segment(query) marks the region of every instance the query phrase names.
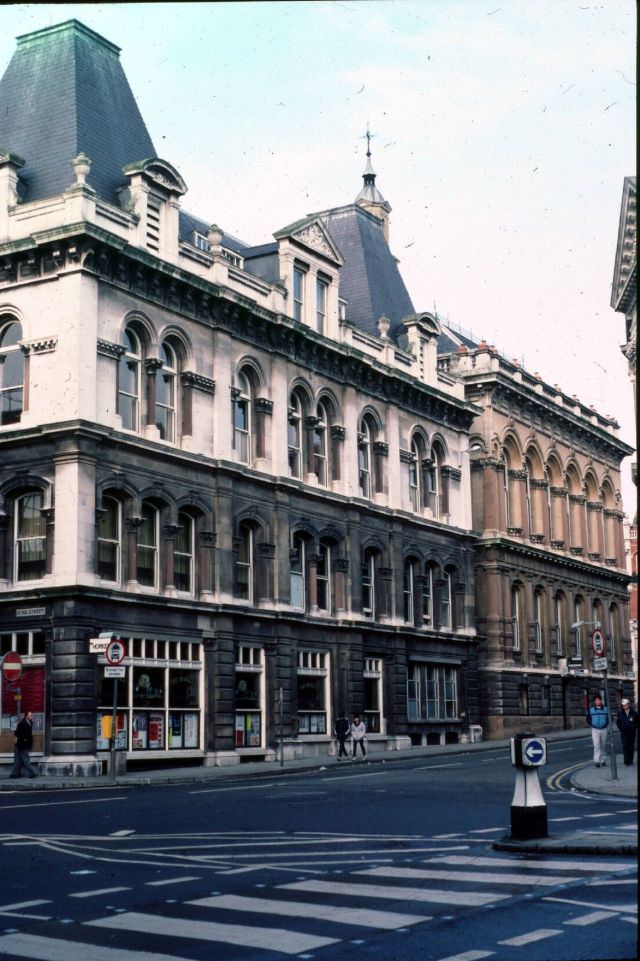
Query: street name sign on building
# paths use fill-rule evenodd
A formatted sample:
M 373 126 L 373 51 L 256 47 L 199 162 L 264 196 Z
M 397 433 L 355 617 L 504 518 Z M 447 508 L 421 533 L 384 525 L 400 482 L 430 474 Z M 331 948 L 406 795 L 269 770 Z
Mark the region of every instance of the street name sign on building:
M 89 653 L 94 654 L 105 654 L 111 639 L 110 635 L 109 637 L 105 637 L 89 638 Z
M 593 661 L 593 669 L 596 671 L 603 671 L 607 670 L 608 666 L 608 662 L 606 657 L 595 657 Z
M 20 655 L 14 651 L 9 651 L 4 656 L 2 660 L 2 675 L 5 680 L 10 683 L 19 680 L 22 674 L 22 660 Z
M 104 678 L 124 678 L 126 673 L 126 668 L 123 666 L 112 666 L 106 665 L 104 668 Z

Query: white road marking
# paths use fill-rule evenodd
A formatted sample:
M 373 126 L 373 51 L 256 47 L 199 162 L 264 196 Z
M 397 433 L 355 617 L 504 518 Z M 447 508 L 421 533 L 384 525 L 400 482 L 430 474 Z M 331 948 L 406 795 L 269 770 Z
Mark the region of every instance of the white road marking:
M 494 833 L 500 831 L 504 831 L 505 829 L 504 825 L 504 826 L 481 829 L 474 829 L 469 832 L 472 834 L 477 834 Z
M 451 763 L 445 763 L 437 765 L 432 764 L 419 767 L 417 767 L 413 770 L 422 771 L 428 771 L 454 767 L 461 767 L 466 766 L 461 762 L 453 762 Z
M 9 904 L 0 906 L 0 914 L 8 913 L 23 908 L 33 907 L 45 904 L 52 903 L 48 900 L 37 899 L 39 900 L 34 900 Z
M 450 892 L 441 890 L 402 886 L 398 885 L 388 886 L 373 884 L 354 884 L 346 882 L 324 881 L 312 879 L 278 886 L 280 889 L 335 894 L 352 897 L 362 897 L 432 903 L 455 904 L 465 906 L 482 905 L 506 899 L 509 895 L 486 894 L 478 892 Z
M 42 802 L 24 803 L 13 805 L 0 805 L 0 811 L 9 810 L 15 808 L 22 810 L 29 810 L 36 807 L 69 806 L 70 805 L 75 806 L 81 804 L 104 803 L 109 803 L 116 801 L 127 800 L 126 796 L 118 796 L 114 797 L 68 801 L 48 802 Z
M 196 880 L 200 880 L 200 878 L 195 876 L 182 876 L 168 879 L 145 882 L 146 886 L 161 886 L 184 883 Z
M 469 951 L 439 959 L 437 961 L 480 961 L 480 959 L 486 958 L 491 956 L 496 953 L 492 951 L 472 950 Z
M 632 924 L 637 925 L 638 922 L 636 917 L 622 917 L 621 920 Z
M 575 918 L 562 922 L 566 925 L 584 926 L 592 924 L 602 920 L 605 920 L 616 916 L 615 912 L 600 910 L 602 911 L 595 911 L 577 918 Z
M 110 833 L 109 837 L 126 837 L 132 835 L 136 833 L 135 829 L 123 829 L 118 831 Z
M 602 904 L 551 896 L 546 896 L 542 900 L 576 905 L 582 907 L 589 907 L 597 909 L 610 910 L 611 904 Z M 620 906 L 615 909 L 619 913 L 637 914 L 637 905 L 634 904 Z
M 87 943 L 42 937 L 31 933 L 27 934 L 16 933 L 0 937 L 0 955 L 7 954 L 32 959 L 37 957 L 41 961 L 101 961 L 189 961 L 175 955 L 167 955 L 154 952 L 138 951 L 129 948 L 121 949 Z
M 494 867 L 509 866 L 513 868 L 526 867 L 533 867 L 543 870 L 560 870 L 605 871 L 618 871 L 632 867 L 633 863 L 607 861 L 559 860 L 553 859 L 546 861 L 533 858 L 524 858 L 515 860 L 511 858 L 499 857 L 494 858 L 457 855 L 443 855 L 437 857 L 429 858 L 427 863 L 445 863 L 455 865 L 469 865 L 481 867 Z
M 618 816 L 619 812 L 615 812 L 596 813 L 588 814 L 584 815 L 585 818 L 589 818 L 593 819 L 598 818 L 605 818 L 609 817 Z
M 448 871 L 444 870 L 392 867 L 379 867 L 355 872 L 356 874 L 377 877 L 395 877 L 408 880 L 438 880 L 445 881 L 520 885 L 533 886 L 552 886 L 560 883 L 577 881 L 578 877 L 552 876 L 539 877 L 523 874 L 475 872 L 469 871 Z
M 72 893 L 68 896 L 75 898 L 85 898 L 132 890 L 130 887 L 121 886 L 123 887 L 113 887 Z
M 565 816 L 567 817 L 551 818 L 550 821 L 555 822 L 565 822 L 569 821 L 582 820 L 582 816 Z
M 539 929 L 517 937 L 499 941 L 498 943 L 507 946 L 521 946 L 563 933 L 558 929 Z
M 253 947 L 289 954 L 296 954 L 337 943 L 336 939 L 309 935 L 290 930 L 227 924 L 166 917 L 132 912 L 87 922 L 88 926 L 101 927 L 123 931 L 140 931 L 144 933 L 151 931 L 157 935 L 226 943 L 244 947 Z
M 634 887 L 637 883 L 637 877 L 630 877 L 625 879 L 618 879 L 592 880 L 588 882 L 588 886 L 598 887 L 599 886 L 604 886 L 609 887 L 613 885 L 629 885 L 633 883 Z
M 220 793 L 232 791 L 244 791 L 252 789 L 258 789 L 262 790 L 276 786 L 276 782 L 271 782 L 273 783 L 263 784 L 264 783 L 249 785 L 245 784 L 223 788 L 217 788 L 193 790 L 188 793 L 194 795 L 210 793 Z
M 216 897 L 208 897 L 187 902 L 188 904 L 254 913 L 262 913 L 292 917 L 312 918 L 316 920 L 327 920 L 333 923 L 337 923 L 388 930 L 394 930 L 401 927 L 431 920 L 430 916 L 422 916 L 400 913 L 357 908 L 347 908 L 326 904 L 316 904 L 305 902 L 282 901 L 274 899 L 261 899 L 231 895 L 224 895 Z
M 322 781 L 334 781 L 338 780 L 341 781 L 353 779 L 360 779 L 366 777 L 375 777 L 384 776 L 389 772 L 385 771 L 381 771 L 379 772 L 363 772 L 360 774 L 355 773 L 342 775 L 337 777 L 326 777 L 322 778 Z

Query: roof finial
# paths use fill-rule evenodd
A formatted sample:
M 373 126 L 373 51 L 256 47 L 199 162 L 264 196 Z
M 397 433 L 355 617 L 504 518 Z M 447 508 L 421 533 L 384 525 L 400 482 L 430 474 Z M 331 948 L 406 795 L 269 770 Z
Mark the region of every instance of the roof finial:
M 367 125 L 366 132 L 365 136 L 367 141 L 367 147 L 366 155 L 369 159 L 371 155 L 370 144 L 371 139 L 374 135 L 370 133 L 369 124 L 367 120 Z

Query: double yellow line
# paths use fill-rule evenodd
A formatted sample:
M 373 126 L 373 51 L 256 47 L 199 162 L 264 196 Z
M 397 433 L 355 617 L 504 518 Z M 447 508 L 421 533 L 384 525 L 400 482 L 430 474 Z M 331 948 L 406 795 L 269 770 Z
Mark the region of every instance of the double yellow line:
M 553 791 L 563 791 L 567 789 L 561 786 L 561 780 L 573 772 L 585 766 L 585 762 L 581 762 L 556 772 L 548 777 L 545 783 L 547 788 Z

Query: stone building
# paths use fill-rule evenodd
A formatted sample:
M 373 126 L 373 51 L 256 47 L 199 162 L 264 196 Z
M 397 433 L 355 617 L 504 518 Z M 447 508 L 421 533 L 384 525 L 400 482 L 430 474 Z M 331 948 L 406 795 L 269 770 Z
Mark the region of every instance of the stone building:
M 532 726 L 537 733 L 584 724 L 584 701 L 600 687 L 602 675 L 593 673 L 591 635 L 598 623 L 606 638 L 611 688 L 619 695 L 633 693 L 633 665 L 629 634 L 628 598 L 620 485 L 620 461 L 632 450 L 617 437 L 618 424 L 523 369 L 517 361 L 509 361 L 494 348 L 445 325 L 439 344 L 441 368 L 463 380 L 467 398 L 479 412 L 471 428 L 470 449 L 473 528 L 480 534 L 476 547 L 476 616 L 481 725 L 490 736 L 509 736 Z
M 253 247 L 183 206 L 187 185 L 173 164 L 158 157 L 120 65 L 118 47 L 75 20 L 23 35 L 0 83 L 0 558 L 0 653 L 18 652 L 23 674 L 17 681 L 3 676 L 0 752 L 12 750 L 10 731 L 19 707 L 34 711 L 41 768 L 51 774 L 98 770 L 109 746 L 109 720 L 117 696 L 117 744 L 129 764 L 171 762 L 218 764 L 273 757 L 280 743 L 285 757 L 329 752 L 336 712 L 364 713 L 373 751 L 460 739 L 479 710 L 475 670 L 474 575 L 468 432 L 475 414 L 461 382 L 437 364 L 438 320 L 415 311 L 389 246 L 389 205 L 377 189 L 369 151 L 363 186 L 355 201 L 308 217 L 277 231 L 268 243 Z M 124 677 L 115 686 L 90 638 L 119 636 L 128 650 Z

